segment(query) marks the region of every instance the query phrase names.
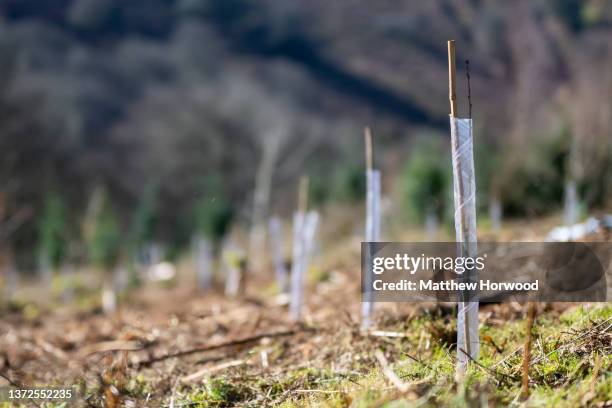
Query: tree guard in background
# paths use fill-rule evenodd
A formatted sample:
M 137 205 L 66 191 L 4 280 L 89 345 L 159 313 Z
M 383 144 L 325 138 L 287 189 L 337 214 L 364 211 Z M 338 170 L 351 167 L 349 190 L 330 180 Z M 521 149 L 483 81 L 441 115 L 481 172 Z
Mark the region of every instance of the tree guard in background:
M 222 245 L 222 259 L 225 275 L 225 295 L 231 297 L 236 297 L 243 293 L 246 289 L 246 271 L 247 267 L 245 254 L 243 250 L 233 242 L 232 238 L 227 238 Z
M 316 211 L 311 211 L 306 214 L 300 213 L 295 214 L 294 219 L 294 237 L 293 258 L 291 276 L 291 288 L 290 311 L 291 318 L 295 321 L 301 320 L 302 309 L 304 294 L 304 285 L 305 275 L 308 269 L 309 262 L 314 246 L 314 242 L 319 216 Z
M 60 269 L 62 281 L 62 291 L 61 296 L 62 302 L 68 304 L 74 301 L 74 277 L 75 271 L 73 265 L 67 263 L 62 265 Z
M 570 179 L 565 182 L 564 189 L 564 219 L 565 225 L 569 226 L 573 225 L 577 223 L 579 218 L 579 202 L 576 182 L 572 179 Z
M 277 217 L 272 217 L 269 222 L 269 231 L 270 245 L 272 254 L 272 258 L 275 270 L 275 275 L 279 293 L 287 293 L 289 288 L 288 272 L 285 263 L 283 253 L 283 229 L 281 220 Z
M 102 291 L 102 308 L 104 314 L 111 314 L 116 312 L 117 306 L 117 298 L 116 293 L 112 284 L 113 283 L 105 282 L 104 281 Z
M 13 300 L 15 295 L 19 288 L 19 283 L 20 277 L 16 266 L 12 256 L 9 256 L 6 267 L 5 271 L 4 294 L 5 294 L 4 298 L 9 300 Z
M 426 241 L 431 242 L 436 242 L 439 225 L 438 215 L 435 207 L 431 205 L 426 209 L 425 216 L 425 235 Z
M 491 224 L 491 230 L 495 233 L 499 233 L 501 230 L 502 221 L 503 213 L 503 208 L 501 203 L 499 199 L 496 195 L 492 195 L 489 199 L 489 216 Z
M 366 161 L 367 170 L 366 168 L 366 214 L 365 241 L 370 242 L 380 241 L 381 215 L 381 210 L 380 206 L 381 198 L 381 175 L 380 171 L 373 168 L 373 158 L 372 135 L 370 129 L 366 127 L 365 131 Z M 367 330 L 371 323 L 371 315 L 373 310 L 372 293 L 370 290 L 366 290 L 363 295 L 362 304 L 362 329 Z M 367 289 L 371 288 L 373 278 L 371 267 L 371 263 L 368 259 L 365 264 L 368 266 L 364 273 L 364 285 Z
M 309 259 L 314 248 L 314 239 L 319 217 L 316 211 L 307 212 L 308 204 L 308 198 L 309 180 L 307 176 L 303 176 L 300 181 L 298 200 L 298 209 L 294 216 L 293 225 L 293 238 L 290 301 L 289 309 L 291 318 L 295 321 L 301 320 L 301 315 L 304 293 L 304 280 L 308 267 Z
M 198 288 L 202 290 L 207 290 L 212 288 L 213 281 L 212 254 L 212 247 L 209 241 L 205 238 L 199 236 L 195 238 L 194 246 L 195 258 L 196 276 Z

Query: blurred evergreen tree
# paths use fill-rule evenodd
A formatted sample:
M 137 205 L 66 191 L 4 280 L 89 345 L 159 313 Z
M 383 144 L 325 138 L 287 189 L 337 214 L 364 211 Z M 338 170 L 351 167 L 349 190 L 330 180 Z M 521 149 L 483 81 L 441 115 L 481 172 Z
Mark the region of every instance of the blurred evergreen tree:
M 365 199 L 366 191 L 366 185 L 365 166 L 361 164 L 349 162 L 341 166 L 338 171 L 335 179 L 334 196 L 340 200 L 343 200 L 353 202 L 363 201 Z
M 45 198 L 44 207 L 39 222 L 39 254 L 41 262 L 49 264 L 40 266 L 55 268 L 59 267 L 66 254 L 67 242 L 67 211 L 63 200 L 60 194 L 56 192 L 48 192 Z
M 157 204 L 159 188 L 156 183 L 150 182 L 146 186 L 139 202 L 132 216 L 128 241 L 129 252 L 131 259 L 135 259 L 140 248 L 144 244 L 150 241 L 153 237 L 158 211 Z
M 446 214 L 447 198 L 451 171 L 450 160 L 444 151 L 441 138 L 429 136 L 418 140 L 411 146 L 411 153 L 400 178 L 401 189 L 404 205 L 407 211 L 408 218 L 413 222 L 422 223 L 428 214 L 434 214 L 441 218 Z
M 88 260 L 94 265 L 109 271 L 118 263 L 121 241 L 121 233 L 120 222 L 110 201 L 104 194 L 100 207 L 96 214 L 92 216 L 90 233 L 86 243 L 87 247 Z
M 498 200 L 499 190 L 500 175 L 503 164 L 503 157 L 495 145 L 484 140 L 481 140 L 476 134 L 474 142 L 474 159 L 477 200 L 476 198 L 477 211 L 488 211 L 489 202 L 494 194 Z
M 566 177 L 571 138 L 569 127 L 564 125 L 557 131 L 544 137 L 539 138 L 532 148 L 520 154 L 505 152 L 511 158 L 509 165 L 505 170 L 500 187 L 502 202 L 509 215 L 543 215 L 561 207 L 563 202 L 564 186 Z
M 194 206 L 194 212 L 195 224 L 197 232 L 210 240 L 214 244 L 218 243 L 226 234 L 232 222 L 234 213 L 233 208 L 226 194 L 222 178 L 217 175 L 206 177 L 203 184 L 203 193 Z

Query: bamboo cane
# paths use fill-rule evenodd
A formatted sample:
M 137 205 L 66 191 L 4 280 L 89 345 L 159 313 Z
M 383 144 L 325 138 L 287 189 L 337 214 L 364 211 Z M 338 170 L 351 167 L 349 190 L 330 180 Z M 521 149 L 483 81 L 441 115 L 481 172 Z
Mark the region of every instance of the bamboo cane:
M 455 41 L 451 39 L 448 43 L 448 50 L 449 72 L 449 90 L 450 110 L 450 114 L 452 118 L 456 117 L 457 108 L 456 93 L 456 81 L 455 48 Z
M 370 127 L 366 127 L 364 130 L 365 147 L 366 169 L 368 170 L 372 170 L 373 168 L 373 154 L 372 137 L 372 133 Z
M 309 176 L 302 176 L 300 179 L 298 198 L 298 213 L 306 214 L 308 207 L 308 200 L 309 180 Z

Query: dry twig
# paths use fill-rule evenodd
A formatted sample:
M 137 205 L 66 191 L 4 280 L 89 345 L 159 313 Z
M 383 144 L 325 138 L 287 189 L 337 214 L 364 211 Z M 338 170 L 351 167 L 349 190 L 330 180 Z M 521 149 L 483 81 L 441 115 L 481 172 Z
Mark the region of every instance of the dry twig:
M 245 364 L 245 360 L 231 360 L 233 361 L 226 362 L 213 367 L 207 367 L 197 371 L 197 372 L 191 374 L 183 377 L 181 379 L 182 382 L 190 382 L 201 378 L 209 374 L 226 369 L 227 368 L 239 366 Z
M 402 393 L 406 393 L 410 389 L 410 385 L 402 381 L 395 373 L 391 368 L 388 363 L 384 355 L 380 350 L 375 350 L 375 356 L 381 366 L 383 373 L 392 384 Z
M 405 338 L 409 336 L 405 333 L 397 332 L 374 330 L 375 331 L 371 331 L 367 332 L 368 335 L 376 337 L 382 337 L 401 338 Z
M 142 350 L 145 346 L 142 342 L 136 341 L 122 341 L 108 341 L 85 346 L 79 350 L 78 354 L 80 358 L 86 357 L 92 354 L 104 352 L 115 351 L 135 351 Z
M 290 336 L 296 334 L 299 330 L 287 330 L 285 331 L 259 334 L 240 339 L 217 344 L 201 346 L 172 353 L 169 353 L 143 361 L 138 363 L 139 366 L 149 366 L 154 363 L 162 361 L 170 358 L 181 357 L 197 353 L 215 350 L 222 348 L 237 346 L 243 345 L 258 341 L 265 338 Z M 300 331 L 312 331 L 315 329 L 307 328 L 301 328 Z

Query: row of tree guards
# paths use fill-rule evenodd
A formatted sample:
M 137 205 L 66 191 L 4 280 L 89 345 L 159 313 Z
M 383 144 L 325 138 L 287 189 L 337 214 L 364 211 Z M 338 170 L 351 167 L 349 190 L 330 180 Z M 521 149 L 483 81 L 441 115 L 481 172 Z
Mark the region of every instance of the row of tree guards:
M 476 210 L 476 192 L 473 153 L 473 127 L 471 118 L 457 118 L 455 51 L 454 41 L 448 41 L 449 75 L 450 125 L 454 197 L 454 214 L 456 241 L 458 242 L 458 257 L 477 257 Z M 283 257 L 283 233 L 281 221 L 277 218 L 270 219 L 269 234 L 277 285 L 281 293 L 289 293 L 289 312 L 292 319 L 297 322 L 301 319 L 304 300 L 304 281 L 314 244 L 319 215 L 315 210 L 308 210 L 308 177 L 301 177 L 299 189 L 298 207 L 293 219 L 293 237 L 291 271 L 290 276 Z M 479 348 L 478 323 L 478 301 L 468 298 L 466 293 L 462 293 L 457 306 L 457 357 L 456 374 L 459 379 L 464 375 L 470 360 L 478 360 Z M 364 132 L 365 142 L 366 182 L 366 209 L 365 242 L 376 242 L 381 240 L 381 171 L 375 168 L 372 131 L 367 127 Z M 244 276 L 239 268 L 234 271 L 230 269 L 227 279 L 226 294 L 233 295 L 238 293 Z M 371 299 L 371 294 L 368 290 L 362 300 L 362 329 L 369 330 L 374 304 Z M 210 251 L 205 247 L 199 247 L 196 263 L 199 271 L 203 257 L 210 259 Z M 468 271 L 459 277 L 463 282 L 476 282 L 477 277 L 474 271 Z M 197 278 L 201 285 L 208 287 L 211 282 L 211 276 Z M 366 269 L 364 279 L 366 286 L 372 282 L 372 271 Z
M 454 217 L 458 256 L 465 257 L 477 257 L 476 211 L 476 193 L 473 148 L 473 126 L 470 107 L 470 118 L 457 118 L 455 51 L 454 41 L 448 41 L 450 124 L 454 201 Z M 304 282 L 313 253 L 319 221 L 319 212 L 308 208 L 308 178 L 304 176 L 300 179 L 297 209 L 293 217 L 291 262 L 286 262 L 283 249 L 285 245 L 282 221 L 276 217 L 269 220 L 268 233 L 276 281 L 280 293 L 289 297 L 289 315 L 295 321 L 301 320 L 305 299 Z M 465 373 L 470 361 L 478 359 L 479 349 L 478 322 L 478 301 L 467 298 L 467 294 L 462 293 L 457 306 L 457 354 L 456 377 L 461 378 Z M 366 172 L 366 216 L 364 240 L 368 242 L 381 241 L 381 171 L 376 168 L 373 138 L 370 128 L 364 131 Z M 207 239 L 197 236 L 192 243 L 197 284 L 201 290 L 212 289 L 215 253 L 219 250 Z M 222 250 L 222 262 L 226 269 L 225 293 L 230 296 L 240 295 L 245 289 L 247 272 L 246 256 L 239 250 Z M 363 331 L 370 328 L 374 304 L 367 290 L 362 300 L 361 324 Z M 113 311 L 116 304 L 115 291 L 105 286 L 103 293 L 104 304 L 107 311 Z M 114 287 L 123 290 L 127 287 L 127 270 L 117 270 Z M 490 215 L 493 220 L 501 220 L 501 205 L 497 200 Z M 458 278 L 465 282 L 478 281 L 475 271 L 468 271 Z M 363 278 L 366 285 L 371 284 L 373 277 L 371 270 L 366 270 Z M 8 277 L 8 285 L 14 288 L 16 276 L 11 270 Z
M 477 257 L 476 211 L 476 191 L 473 152 L 473 127 L 471 118 L 457 118 L 455 50 L 454 41 L 448 41 L 449 75 L 450 125 L 455 215 L 454 216 L 456 240 L 458 244 L 458 257 Z M 304 294 L 304 277 L 312 251 L 318 219 L 318 213 L 314 211 L 307 211 L 308 179 L 303 177 L 300 183 L 299 204 L 293 220 L 293 250 L 290 287 L 290 314 L 293 320 L 300 320 Z M 469 298 L 467 294 L 462 293 L 457 306 L 457 357 L 456 374 L 459 379 L 464 375 L 470 361 L 478 359 L 479 350 L 478 321 L 479 302 Z M 381 173 L 374 165 L 373 137 L 370 128 L 366 128 L 364 133 L 365 139 L 366 181 L 366 209 L 365 242 L 380 242 L 381 224 Z M 279 219 L 273 219 L 270 223 L 270 233 L 277 283 L 281 291 L 286 291 L 288 282 L 287 269 L 282 257 L 282 228 Z M 368 290 L 362 300 L 362 328 L 366 330 L 370 327 L 373 304 Z M 468 271 L 459 278 L 464 282 L 477 282 L 476 271 Z M 372 270 L 366 270 L 364 278 L 366 286 L 372 282 Z

